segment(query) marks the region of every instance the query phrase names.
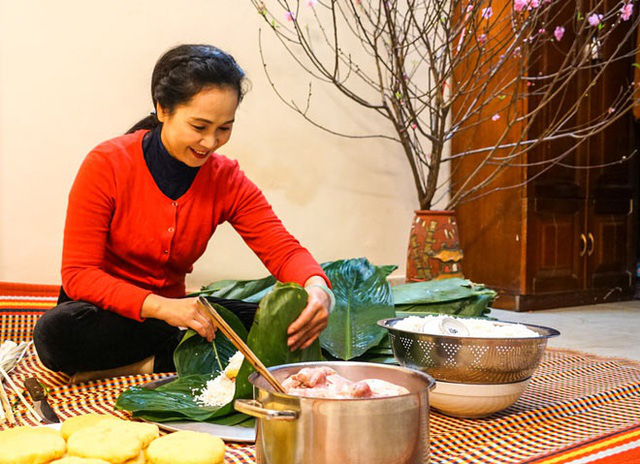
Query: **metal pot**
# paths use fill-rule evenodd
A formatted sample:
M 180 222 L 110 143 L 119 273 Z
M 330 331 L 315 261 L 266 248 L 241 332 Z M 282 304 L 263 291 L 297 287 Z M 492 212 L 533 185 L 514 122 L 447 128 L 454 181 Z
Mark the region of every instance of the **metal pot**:
M 303 368 L 325 366 L 332 368 L 340 375 L 352 381 L 375 378 L 401 385 L 409 390 L 409 394 L 399 396 L 368 399 L 334 399 L 301 397 L 275 392 L 265 379 L 256 372 L 248 378 L 254 387 L 254 400 L 236 400 L 234 409 L 257 418 L 256 441 L 257 464 L 359 464 L 427 464 L 429 460 L 429 410 L 428 393 L 435 385 L 433 378 L 421 372 L 401 367 L 380 364 L 353 362 L 312 362 L 275 366 L 268 369 L 281 382 Z

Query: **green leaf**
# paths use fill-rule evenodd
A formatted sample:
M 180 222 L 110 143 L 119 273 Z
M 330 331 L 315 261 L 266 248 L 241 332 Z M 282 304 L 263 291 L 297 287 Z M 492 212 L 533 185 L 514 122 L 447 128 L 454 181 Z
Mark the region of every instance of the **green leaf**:
M 290 324 L 297 319 L 307 303 L 308 294 L 301 286 L 295 283 L 277 283 L 272 291 L 261 300 L 255 319 L 248 336 L 247 344 L 266 367 L 283 364 L 314 361 L 322 360 L 322 355 L 318 339 L 309 347 L 303 350 L 290 351 L 287 345 L 287 330 Z M 256 370 L 245 360 L 242 365 L 236 380 L 236 398 L 252 397 L 252 386 L 248 380 L 248 376 Z
M 477 284 L 465 279 L 452 278 L 411 283 L 392 288 L 394 296 L 396 312 L 398 316 L 414 315 L 418 316 L 440 314 L 446 314 L 473 317 L 480 317 L 490 312 L 490 307 L 496 297 L 497 293 L 481 284 Z
M 256 280 L 225 280 L 214 282 L 204 287 L 198 292 L 193 293 L 189 296 L 197 296 L 201 295 L 219 298 L 242 300 L 244 301 L 257 303 L 272 289 L 276 282 L 276 280 L 272 275 L 264 278 Z
M 174 352 L 174 360 L 179 378 L 195 374 L 202 374 L 215 377 L 224 370 L 230 359 L 237 351 L 234 345 L 220 331 L 216 331 L 216 337 L 211 344 L 191 329 L 187 332 Z M 213 307 L 243 340 L 247 340 L 247 332 L 243 324 L 235 314 L 218 304 L 212 303 Z
M 637 68 L 640 68 L 640 63 L 636 63 L 638 62 L 634 63 L 631 65 Z
M 116 402 L 116 408 L 130 411 L 134 416 L 160 422 L 178 420 L 210 421 L 223 424 L 238 423 L 248 420 L 248 416 L 235 412 L 231 402 L 219 407 L 204 407 L 196 402 L 195 398 L 206 386 L 207 381 L 218 375 L 227 365 L 231 356 L 237 351 L 231 342 L 219 330 L 211 344 L 192 330 L 188 330 L 173 354 L 179 378 L 152 390 L 141 387 L 132 387 L 121 394 Z M 216 310 L 242 339 L 246 340 L 247 332 L 242 323 L 236 315 L 222 306 L 213 304 Z
M 328 325 L 320 337 L 322 347 L 334 357 L 344 360 L 349 360 L 361 355 L 371 348 L 378 345 L 387 332 L 376 325 L 377 321 L 385 318 L 394 317 L 393 299 L 390 286 L 386 278 L 397 266 L 374 266 L 365 258 L 338 261 L 323 264 L 323 268 L 331 282 L 336 299 L 336 306 L 329 316 Z
M 496 292 L 487 288 L 482 284 L 477 284 L 465 279 L 455 278 L 417 282 L 396 286 L 392 288 L 394 300 L 396 306 L 406 304 L 440 303 L 474 297 L 478 295 L 489 295 L 496 296 Z
M 239 415 L 233 409 L 231 402 L 221 407 L 205 407 L 197 403 L 194 398 L 205 386 L 207 381 L 211 379 L 211 375 L 202 375 L 198 374 L 177 379 L 153 390 L 142 387 L 131 387 L 120 395 L 116 402 L 116 408 L 130 411 L 134 417 L 140 417 L 158 422 L 180 420 L 207 421 L 220 422 L 214 419 L 232 415 Z M 233 419 L 226 417 L 224 421 L 230 420 L 240 422 L 246 419 L 246 415 L 241 415 Z

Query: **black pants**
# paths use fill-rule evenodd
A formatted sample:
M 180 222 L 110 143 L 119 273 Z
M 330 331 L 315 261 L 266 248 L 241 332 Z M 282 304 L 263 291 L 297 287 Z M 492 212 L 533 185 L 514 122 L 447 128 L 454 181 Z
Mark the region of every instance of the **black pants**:
M 155 355 L 154 372 L 174 372 L 173 353 L 185 332 L 161 320 L 149 318 L 142 322 L 124 317 L 83 301 L 72 301 L 61 288 L 58 305 L 46 312 L 37 322 L 34 329 L 34 344 L 41 362 L 49 369 L 72 375 L 78 372 L 109 369 L 130 364 Z M 238 315 L 247 329 L 251 326 L 258 304 L 234 300 L 208 298 L 213 302 L 221 305 Z

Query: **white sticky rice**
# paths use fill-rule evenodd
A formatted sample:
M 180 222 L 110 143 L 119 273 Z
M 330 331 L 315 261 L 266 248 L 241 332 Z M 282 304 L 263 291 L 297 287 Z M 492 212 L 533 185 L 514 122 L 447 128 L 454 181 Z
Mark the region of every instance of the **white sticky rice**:
M 469 332 L 468 337 L 491 338 L 528 338 L 540 336 L 539 334 L 523 325 L 516 323 L 507 323 L 488 320 L 460 318 L 447 315 L 424 316 L 423 317 L 411 316 L 405 318 L 395 323 L 394 328 L 413 332 L 437 335 L 449 335 L 440 328 L 441 319 L 448 318 L 452 318 L 464 324 Z
M 242 354 L 238 351 L 230 358 L 229 363 L 222 373 L 213 379 L 208 381 L 204 389 L 195 398 L 196 402 L 203 406 L 221 406 L 230 402 L 233 398 L 235 391 L 235 378 L 244 358 Z

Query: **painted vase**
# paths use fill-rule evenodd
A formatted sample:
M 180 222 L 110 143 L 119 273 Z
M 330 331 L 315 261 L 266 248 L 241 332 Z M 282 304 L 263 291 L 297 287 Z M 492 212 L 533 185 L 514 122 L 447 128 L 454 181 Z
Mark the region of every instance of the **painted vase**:
M 461 263 L 463 256 L 458 237 L 458 231 L 454 211 L 417 210 L 411 229 L 407 257 L 406 281 L 411 282 L 458 277 L 462 278 Z

